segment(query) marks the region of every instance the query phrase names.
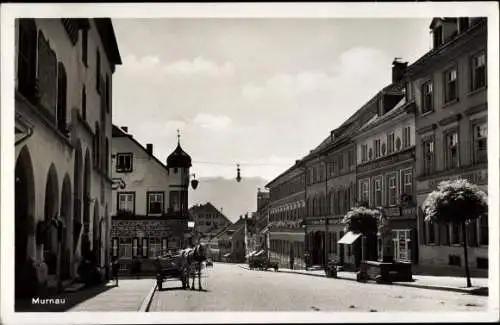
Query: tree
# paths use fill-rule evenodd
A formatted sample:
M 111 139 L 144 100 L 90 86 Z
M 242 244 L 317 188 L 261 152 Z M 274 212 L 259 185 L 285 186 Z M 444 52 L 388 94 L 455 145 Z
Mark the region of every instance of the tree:
M 468 263 L 466 229 L 466 224 L 482 216 L 486 216 L 488 212 L 487 194 L 477 186 L 464 179 L 443 181 L 438 185 L 437 189 L 430 193 L 423 204 L 422 208 L 424 212 L 426 222 L 435 222 L 441 224 L 447 224 L 454 222 L 461 224 L 463 240 L 466 280 L 467 278 L 467 287 L 472 287 L 471 283 Z
M 364 206 L 359 206 L 357 207 L 353 207 L 344 217 L 342 223 L 346 226 L 347 230 L 356 233 L 360 233 L 366 237 L 367 243 L 369 250 L 368 259 L 375 258 L 377 254 L 377 233 L 383 232 L 383 229 L 387 223 L 387 221 L 382 212 L 381 209 L 371 209 Z

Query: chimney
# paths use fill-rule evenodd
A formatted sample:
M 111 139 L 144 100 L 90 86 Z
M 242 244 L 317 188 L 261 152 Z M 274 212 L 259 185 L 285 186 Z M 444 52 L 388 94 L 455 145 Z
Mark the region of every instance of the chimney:
M 128 133 L 128 127 L 126 126 L 122 126 L 121 129 L 126 133 Z
M 145 146 L 147 146 L 146 150 L 151 157 L 153 154 L 153 144 L 149 143 Z
M 397 83 L 401 81 L 404 74 L 406 70 L 408 63 L 409 62 L 402 62 L 401 63 L 400 58 L 395 58 L 393 62 L 392 63 L 392 84 Z

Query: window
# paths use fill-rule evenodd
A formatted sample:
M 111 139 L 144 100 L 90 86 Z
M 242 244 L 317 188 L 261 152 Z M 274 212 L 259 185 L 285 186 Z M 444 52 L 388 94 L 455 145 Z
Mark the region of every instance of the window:
M 456 67 L 445 72 L 445 103 L 447 103 L 457 99 L 458 93 L 457 72 Z
M 35 98 L 36 63 L 37 61 L 37 28 L 33 19 L 28 19 L 24 18 L 19 20 L 18 60 L 17 79 L 19 92 L 25 96 L 30 101 L 34 102 Z
M 124 173 L 125 172 L 132 172 L 133 168 L 133 154 L 131 153 L 118 153 L 116 156 L 116 172 Z
M 397 204 L 397 187 L 396 176 L 389 176 L 388 179 L 388 204 L 391 206 L 393 206 Z
M 461 33 L 466 31 L 470 26 L 469 22 L 469 18 L 467 17 L 459 17 L 458 23 L 459 25 L 459 32 Z
M 344 155 L 342 154 L 340 154 L 339 159 L 339 171 L 342 171 L 344 168 Z
M 456 255 L 449 255 L 449 265 L 454 266 L 461 266 L 461 260 L 460 256 Z
M 109 173 L 109 159 L 110 155 L 109 148 L 109 140 L 110 139 L 106 138 L 105 143 L 105 165 L 104 170 L 107 176 Z
M 481 88 L 486 85 L 486 67 L 485 54 L 484 52 L 472 57 L 471 68 L 471 90 L 476 90 Z
M 403 149 L 411 146 L 411 129 L 409 126 L 403 128 L 403 137 L 402 135 L 403 141 Z
M 483 163 L 488 161 L 487 152 L 487 123 L 486 122 L 478 124 L 473 126 L 474 156 L 474 163 Z
M 381 144 L 380 139 L 376 139 L 378 140 L 374 140 L 374 144 L 375 158 L 379 158 L 381 155 Z
M 67 80 L 66 71 L 64 66 L 62 62 L 58 62 L 58 83 L 57 90 L 58 88 L 57 97 L 57 126 L 60 132 L 67 136 L 66 114 L 67 108 Z
M 148 195 L 148 215 L 160 215 L 163 213 L 164 207 L 164 193 L 162 192 L 150 192 L 146 195 Z
M 96 121 L 95 128 L 95 132 L 93 140 L 93 162 L 94 168 L 98 168 L 99 167 L 100 155 L 100 135 L 99 126 L 97 122 Z
M 150 258 L 154 258 L 162 255 L 162 244 L 160 238 L 152 237 L 154 238 L 150 238 L 149 247 L 150 245 Z
M 382 183 L 380 178 L 376 178 L 374 182 L 374 198 L 375 202 L 374 203 L 375 207 L 382 206 Z
M 354 150 L 349 150 L 348 153 L 348 158 L 349 166 L 353 166 L 355 164 L 354 159 Z
M 367 181 L 363 181 L 361 184 L 361 201 L 364 203 L 368 203 L 369 201 L 369 182 Z
M 37 101 L 32 102 L 43 108 L 42 112 L 59 128 L 58 122 L 63 120 L 60 117 L 62 107 L 65 103 L 62 97 L 65 96 L 65 85 L 61 84 L 66 82 L 66 78 L 65 71 L 63 74 L 61 62 L 58 68 L 57 56 L 50 46 L 49 40 L 45 38 L 41 30 L 38 34 L 37 77 L 36 75 L 38 89 L 37 90 Z M 58 94 L 58 89 L 60 90 Z
M 180 192 L 178 191 L 171 191 L 170 194 L 170 201 L 169 199 L 170 204 L 170 208 L 173 212 L 177 212 L 180 211 Z
M 449 169 L 455 168 L 459 166 L 459 162 L 458 139 L 458 131 L 454 131 L 449 133 L 445 136 L 446 142 L 446 168 Z
M 488 245 L 489 243 L 488 234 L 489 236 L 488 225 L 488 217 L 486 216 L 482 216 L 479 221 L 480 233 L 480 245 Z
M 428 139 L 423 141 L 423 152 L 424 156 L 423 173 L 425 175 L 431 174 L 434 170 L 434 143 L 433 139 Z
M 115 258 L 119 257 L 118 256 L 118 251 L 119 247 L 118 246 L 118 238 L 114 237 L 112 240 L 112 256 Z
M 144 257 L 148 257 L 148 238 L 142 238 L 142 256 Z
M 432 81 L 427 81 L 429 82 L 424 83 L 422 87 L 422 114 L 424 114 L 428 112 L 433 111 L 433 85 Z
M 438 26 L 440 27 L 436 27 L 433 31 L 433 42 L 434 48 L 436 48 L 440 46 L 443 42 L 442 27 L 443 26 Z
M 363 144 L 361 147 L 361 152 L 362 162 L 368 161 L 367 160 L 368 152 L 368 148 L 366 144 Z
M 407 194 L 411 194 L 413 191 L 412 181 L 413 177 L 411 169 L 410 171 L 406 171 L 404 174 L 403 191 L 403 192 Z
M 83 30 L 82 28 L 82 61 L 86 68 L 87 66 L 88 68 L 88 29 L 84 28 Z
M 127 192 L 119 192 L 117 193 L 118 199 L 118 210 L 121 211 L 126 211 L 134 213 L 135 211 L 135 193 Z
M 135 237 L 134 239 L 133 237 L 132 246 L 132 257 L 136 257 L 138 254 L 138 250 L 139 238 Z
M 99 50 L 96 50 L 96 76 L 95 74 L 96 82 L 96 89 L 99 94 L 100 94 L 101 86 L 101 63 Z
M 86 90 L 85 86 L 83 86 L 82 91 L 82 119 L 85 120 L 87 119 L 87 105 L 86 94 Z
M 394 147 L 395 143 L 394 132 L 391 132 L 391 133 L 387 135 L 387 144 L 388 148 L 387 149 L 389 154 L 394 152 Z

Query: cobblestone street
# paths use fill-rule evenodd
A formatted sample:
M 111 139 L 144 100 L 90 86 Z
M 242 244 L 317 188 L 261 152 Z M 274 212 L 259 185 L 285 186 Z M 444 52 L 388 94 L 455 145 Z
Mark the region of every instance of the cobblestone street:
M 452 292 L 367 283 L 359 283 L 351 281 L 269 271 L 252 271 L 241 268 L 237 265 L 216 263 L 213 269 L 209 269 L 204 285 L 207 291 L 181 290 L 179 282 L 169 281 L 166 285 L 167 290 L 155 292 L 149 311 L 262 311 L 282 311 L 286 312 L 297 311 L 348 311 L 363 312 L 418 311 L 486 311 L 488 297 L 476 296 Z

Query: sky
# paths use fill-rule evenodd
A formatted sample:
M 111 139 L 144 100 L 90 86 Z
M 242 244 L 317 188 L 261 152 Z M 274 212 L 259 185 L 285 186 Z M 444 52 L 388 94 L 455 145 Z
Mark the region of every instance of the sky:
M 391 82 L 391 64 L 395 56 L 412 63 L 430 49 L 429 19 L 392 19 L 304 18 L 300 19 L 160 18 L 154 19 L 112 19 L 123 64 L 117 67 L 113 81 L 114 123 L 120 126 L 127 126 L 136 139 L 143 144 L 153 143 L 155 155 L 164 161 L 177 145 L 176 129 L 180 130 L 182 148 L 191 155 L 193 162 L 192 172 L 199 178 L 221 177 L 234 179 L 236 175 L 236 163 L 241 164 L 241 177 L 259 177 L 270 181 L 315 147 L 337 127 L 381 89 Z

